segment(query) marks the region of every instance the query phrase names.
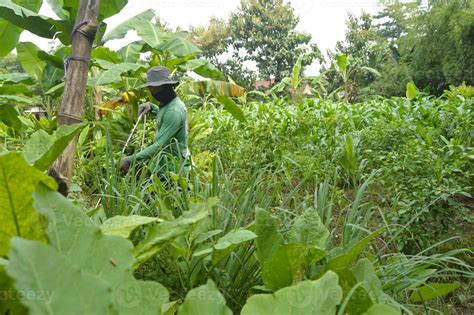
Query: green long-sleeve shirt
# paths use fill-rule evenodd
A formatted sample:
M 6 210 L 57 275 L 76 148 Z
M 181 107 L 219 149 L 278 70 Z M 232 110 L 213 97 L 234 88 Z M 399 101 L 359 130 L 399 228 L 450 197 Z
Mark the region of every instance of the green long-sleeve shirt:
M 137 162 L 153 159 L 151 169 L 157 172 L 162 172 L 165 165 L 170 170 L 176 171 L 174 166 L 165 164 L 170 163 L 166 157 L 166 153 L 170 153 L 182 161 L 187 160 L 188 156 L 187 129 L 187 112 L 184 104 L 178 96 L 169 103 L 161 107 L 153 105 L 151 110 L 156 116 L 156 132 L 155 142 L 140 152 L 135 154 L 134 157 Z

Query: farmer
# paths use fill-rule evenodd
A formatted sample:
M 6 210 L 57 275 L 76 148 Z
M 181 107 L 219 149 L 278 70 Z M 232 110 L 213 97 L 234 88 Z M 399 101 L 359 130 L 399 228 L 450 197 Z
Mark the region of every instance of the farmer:
M 148 102 L 139 106 L 138 113 L 139 115 L 151 112 L 156 115 L 157 132 L 154 143 L 143 150 L 133 155 L 122 158 L 120 162 L 120 169 L 125 172 L 129 170 L 133 162 L 139 162 L 152 160 L 150 171 L 162 178 L 167 178 L 170 172 L 178 173 L 183 172 L 187 172 L 188 168 L 189 155 L 187 145 L 187 115 L 185 105 L 177 95 L 174 88 L 179 82 L 171 79 L 169 70 L 164 67 L 152 67 L 147 74 L 147 82 L 139 87 L 142 88 L 147 87 L 154 98 L 159 102 L 159 106 Z

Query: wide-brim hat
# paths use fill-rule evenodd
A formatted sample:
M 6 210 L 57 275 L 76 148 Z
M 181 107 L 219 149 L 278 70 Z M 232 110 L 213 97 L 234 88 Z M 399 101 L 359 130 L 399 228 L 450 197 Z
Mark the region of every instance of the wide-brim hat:
M 175 85 L 179 83 L 179 81 L 173 80 L 171 78 L 171 74 L 168 68 L 157 66 L 159 67 L 154 67 L 150 69 L 147 73 L 147 81 L 146 83 L 139 86 L 139 88 L 144 88 L 152 86 L 160 86 L 169 84 L 171 85 Z

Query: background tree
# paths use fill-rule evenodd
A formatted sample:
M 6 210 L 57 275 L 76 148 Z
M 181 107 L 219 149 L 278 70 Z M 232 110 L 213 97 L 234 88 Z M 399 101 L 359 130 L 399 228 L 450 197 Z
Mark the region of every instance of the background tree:
M 328 54 L 332 62 L 330 67 L 325 74 L 329 79 L 330 84 L 328 88 L 330 92 L 335 91 L 338 87 L 343 86 L 345 100 L 356 101 L 365 98 L 373 94 L 374 91 L 368 87 L 372 83 L 379 77 L 384 64 L 391 58 L 391 54 L 387 44 L 387 40 L 380 35 L 373 22 L 373 17 L 369 14 L 363 13 L 359 18 L 350 13 L 346 22 L 346 31 L 345 40 L 337 42 L 336 47 L 336 52 L 329 51 Z M 341 56 L 347 56 L 347 69 L 341 70 Z
M 374 15 L 363 14 L 359 19 L 349 14 L 347 22 L 347 30 L 345 40 L 337 43 L 335 51 L 328 54 L 333 61 L 336 53 L 341 52 L 350 56 L 359 66 L 374 68 L 381 74 L 378 78 L 370 72 L 358 75 L 357 80 L 352 84 L 359 89 L 357 100 L 365 99 L 374 95 L 391 96 L 402 96 L 405 92 L 406 83 L 413 80 L 418 87 L 429 90 L 434 94 L 439 95 L 451 85 L 459 85 L 463 82 L 474 85 L 474 1 L 453 0 L 455 1 L 433 1 L 425 2 L 417 1 L 406 3 L 395 2 L 384 7 L 382 11 Z M 341 83 L 337 75 L 328 74 L 329 84 L 328 91 L 335 90 Z
M 194 26 L 190 28 L 190 34 L 189 39 L 199 47 L 202 51 L 202 56 L 208 60 L 227 76 L 240 85 L 247 88 L 251 88 L 251 84 L 255 81 L 256 73 L 251 70 L 244 67 L 244 59 L 238 55 L 232 56 L 231 51 L 231 46 L 232 40 L 230 28 L 228 21 L 215 17 L 211 17 L 207 25 Z
M 294 30 L 300 20 L 295 15 L 294 10 L 290 4 L 281 0 L 242 0 L 240 7 L 237 12 L 231 14 L 230 25 L 233 52 L 236 59 L 244 53 L 243 60 L 255 62 L 260 78 L 269 80 L 274 79 L 278 81 L 290 75 L 293 66 L 301 56 L 303 66 L 311 64 L 314 59 L 322 57 L 316 44 L 310 44 L 312 35 Z
M 423 36 L 414 37 L 411 68 L 415 83 L 419 86 L 424 87 L 429 86 L 431 93 L 440 94 L 452 84 L 459 85 L 465 80 L 469 85 L 474 85 L 474 1 L 453 0 L 455 1 L 431 1 L 428 11 L 424 13 L 418 21 L 419 27 L 411 32 L 418 33 L 420 29 Z
M 13 73 L 24 72 L 19 61 L 18 60 L 17 56 L 11 53 L 6 56 L 1 58 L 0 59 L 0 73 Z
M 227 21 L 214 16 L 210 18 L 208 25 L 191 26 L 190 31 L 190 40 L 198 46 L 202 51 L 202 56 L 215 64 L 219 63 L 219 57 L 227 51 L 230 41 L 230 28 Z

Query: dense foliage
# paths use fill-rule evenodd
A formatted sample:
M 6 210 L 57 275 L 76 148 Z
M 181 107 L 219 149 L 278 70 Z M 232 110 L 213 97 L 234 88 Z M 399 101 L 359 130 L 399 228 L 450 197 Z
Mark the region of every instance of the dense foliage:
M 227 75 L 240 84 L 249 87 L 257 79 L 277 82 L 290 75 L 293 66 L 300 58 L 304 67 L 310 64 L 315 60 L 321 60 L 322 56 L 316 44 L 311 42 L 311 34 L 295 30 L 300 21 L 290 3 L 280 0 L 265 1 L 256 0 L 242 0 L 237 11 L 231 14 L 228 21 L 212 17 L 207 26 L 192 27 L 191 39 L 203 49 L 204 56 L 212 61 Z M 249 62 L 256 65 L 258 72 L 246 67 Z M 218 58 L 225 54 L 230 55 L 230 58 Z
M 449 18 L 449 6 L 458 18 L 450 24 L 462 40 L 466 15 L 459 8 L 471 8 L 467 2 L 452 5 L 431 3 L 426 10 L 415 4 L 389 6 L 385 12 L 394 19 L 374 30 L 369 15 L 350 19 L 349 46 L 341 46 L 324 77 L 305 78 L 301 73 L 308 60 L 302 51 L 261 65 L 269 73 L 279 68 L 279 82 L 266 91 L 246 91 L 201 55 L 215 61 L 219 58 L 188 41 L 188 34 L 163 28 L 152 10 L 147 10 L 110 29 L 93 45 L 82 122 L 70 125 L 58 124 L 59 101 L 65 84 L 63 61 L 71 52 L 69 35 L 77 10 L 77 1 L 48 0 L 59 20 L 36 14 L 43 1 L 0 1 L 0 54 L 5 55 L 16 45 L 18 53 L 2 60 L 0 79 L 0 314 L 29 314 L 375 314 L 464 313 L 472 311 L 472 208 L 473 152 L 472 139 L 474 88 L 467 83 L 448 86 L 447 71 L 441 97 L 419 91 L 415 83 L 400 77 L 404 97 L 383 98 L 370 94 L 371 100 L 356 102 L 362 94 L 360 87 L 373 88 L 386 69 L 376 66 L 385 46 L 366 47 L 364 43 L 382 37 L 400 47 L 405 39 L 426 40 L 425 36 L 409 36 L 421 13 L 425 24 L 436 30 L 441 24 L 429 14 Z M 118 171 L 118 160 L 152 143 L 157 122 L 146 117 L 136 122 L 138 104 L 152 99 L 140 86 L 148 68 L 158 65 L 168 67 L 180 81 L 176 91 L 188 106 L 189 140 L 193 163 L 189 175 L 170 173 L 166 180 L 150 172 L 147 163 L 133 164 L 128 174 Z M 244 11 L 237 13 L 235 23 L 241 23 L 240 13 L 274 23 L 267 15 L 276 10 L 287 18 L 288 28 L 278 31 L 293 44 L 308 43 L 309 37 L 292 32 L 296 22 L 290 6 L 282 1 L 243 1 Z M 72 141 L 75 164 L 68 197 L 58 194 L 57 176 L 50 167 Z M 193 40 L 205 49 L 218 45 L 218 52 L 225 50 L 227 29 L 218 28 L 224 22 L 214 18 L 212 28 L 196 29 Z M 32 43 L 17 42 L 24 28 L 46 38 L 58 36 L 63 43 L 46 53 Z M 99 24 L 125 6 L 126 0 L 101 1 Z M 102 46 L 110 40 L 122 39 L 132 29 L 140 39 L 114 52 Z M 35 116 L 26 110 L 39 103 L 46 109 Z M 243 32 L 254 31 L 252 24 L 242 23 Z M 255 37 L 259 45 L 266 42 L 264 32 Z M 408 73 L 416 63 L 412 59 L 405 64 Z M 208 80 L 194 80 L 196 74 Z
M 345 39 L 337 43 L 334 50 L 329 50 L 317 80 L 324 82 L 324 88 L 318 92 L 329 95 L 343 84 L 351 87 L 345 90 L 344 97 L 352 102 L 371 99 L 376 95 L 387 96 L 403 96 L 407 82 L 412 81 L 423 90 L 429 90 L 431 94 L 440 95 L 451 85 L 474 85 L 474 4 L 472 0 L 457 0 L 453 1 L 389 1 L 382 5 L 380 12 L 372 14 L 362 13 L 360 17 L 349 14 Z M 301 56 L 304 66 L 309 65 L 313 60 L 322 58 L 316 46 L 312 44 L 310 35 L 295 31 L 298 21 L 293 10 L 288 3 L 281 1 L 242 1 L 239 11 L 231 14 L 228 20 L 212 18 L 208 25 L 192 29 L 192 37 L 195 42 L 202 45 L 205 57 L 218 62 L 220 68 L 241 84 L 248 85 L 257 79 L 279 81 L 288 76 L 297 59 Z M 339 74 L 335 56 L 341 52 L 350 58 L 352 74 L 344 80 Z M 243 66 L 244 59 L 255 62 L 257 70 Z M 238 54 L 239 47 L 251 52 L 243 57 Z M 361 71 L 364 67 L 375 71 Z
M 373 95 L 394 96 L 400 96 L 404 94 L 406 82 L 413 80 L 417 86 L 428 90 L 433 94 L 439 95 L 451 85 L 459 85 L 465 82 L 469 85 L 474 85 L 474 48 L 474 1 L 441 1 L 395 2 L 384 7 L 382 11 L 374 15 L 364 14 L 359 18 L 352 15 L 348 17 L 346 36 L 345 40 L 336 44 L 336 50 L 351 56 L 359 66 L 367 66 L 378 70 L 381 75 L 377 76 L 367 73 L 353 80 L 357 88 L 354 97 L 359 100 L 369 98 Z M 338 82 L 332 80 L 329 90 L 337 88 Z
M 355 104 L 335 103 L 316 99 L 293 102 L 289 99 L 249 101 L 244 106 L 246 123 L 239 122 L 220 109 L 204 108 L 193 111 L 190 139 L 196 165 L 188 182 L 177 174 L 169 187 L 155 177 L 147 178 L 139 169 L 124 177 L 115 172 L 111 153 L 119 151 L 121 133 L 111 133 L 122 115 L 108 117 L 96 127 L 81 125 L 58 129 L 53 135 L 25 124 L 28 120 L 22 117 L 16 138 L 33 133 L 25 144 L 8 136 L 14 125 L 5 130 L 4 149 L 23 151 L 22 156 L 13 152 L 2 154 L 2 201 L 2 207 L 8 236 L 2 240 L 8 259 L 3 261 L 3 288 L 8 291 L 13 279 L 17 292 L 40 292 L 35 288 L 47 286 L 52 300 L 35 298 L 21 303 L 31 310 L 46 307 L 65 313 L 80 306 L 68 301 L 77 296 L 76 288 L 66 290 L 51 284 L 54 269 L 70 270 L 70 281 L 78 284 L 77 290 L 94 294 L 94 308 L 81 304 L 85 312 L 103 314 L 107 307 L 125 313 L 136 310 L 192 312 L 210 298 L 209 312 L 217 314 L 233 311 L 245 314 L 266 314 L 274 308 L 288 307 L 287 312 L 323 311 L 329 315 L 337 311 L 354 314 L 416 310 L 418 301 L 427 301 L 459 288 L 459 275 L 473 277 L 470 267 L 458 258 L 467 258 L 470 251 L 453 249 L 452 237 L 456 234 L 468 243 L 462 230 L 451 229 L 452 225 L 469 227 L 462 203 L 470 190 L 472 149 L 469 131 L 472 121 L 472 99 L 438 99 L 420 95 L 412 99 L 392 99 Z M 41 173 L 79 131 L 75 188 L 71 194 L 77 206 L 53 191 L 55 184 Z M 132 147 L 145 145 L 152 125 L 145 122 L 132 140 Z M 100 256 L 88 259 L 81 248 L 102 251 Z M 29 272 L 43 275 L 34 284 L 27 280 Z M 17 300 L 9 300 L 5 308 L 22 309 Z M 102 271 L 97 280 L 92 280 L 99 265 Z M 28 223 L 46 218 L 47 225 Z M 39 260 L 32 265 L 24 265 L 29 259 Z M 334 292 L 326 297 L 319 292 Z M 306 299 L 311 303 L 294 303 Z M 82 299 L 92 302 L 85 294 Z M 194 290 L 204 291 L 196 296 Z M 16 213 L 15 221 L 9 214 Z
M 283 169 L 288 176 L 297 183 L 304 182 L 310 193 L 318 183 L 330 182 L 335 194 L 342 198 L 347 188 L 358 188 L 373 172 L 376 183 L 371 191 L 373 206 L 383 209 L 383 218 L 376 224 L 400 224 L 409 228 L 398 241 L 397 248 L 411 251 L 423 248 L 459 231 L 454 223 L 470 218 L 459 200 L 470 192 L 472 181 L 472 142 L 471 133 L 473 100 L 446 100 L 420 96 L 411 101 L 406 99 L 391 99 L 354 104 L 334 103 L 313 99 L 295 103 L 280 100 L 275 103 L 251 103 L 246 107 L 247 123 L 241 124 L 223 115 L 219 111 L 203 112 L 206 127 L 214 130 L 209 136 L 197 142 L 199 151 L 207 150 L 219 153 L 225 166 L 230 169 L 238 169 L 242 178 L 250 176 L 256 167 L 271 165 L 274 170 Z M 435 229 L 441 225 L 444 229 Z

